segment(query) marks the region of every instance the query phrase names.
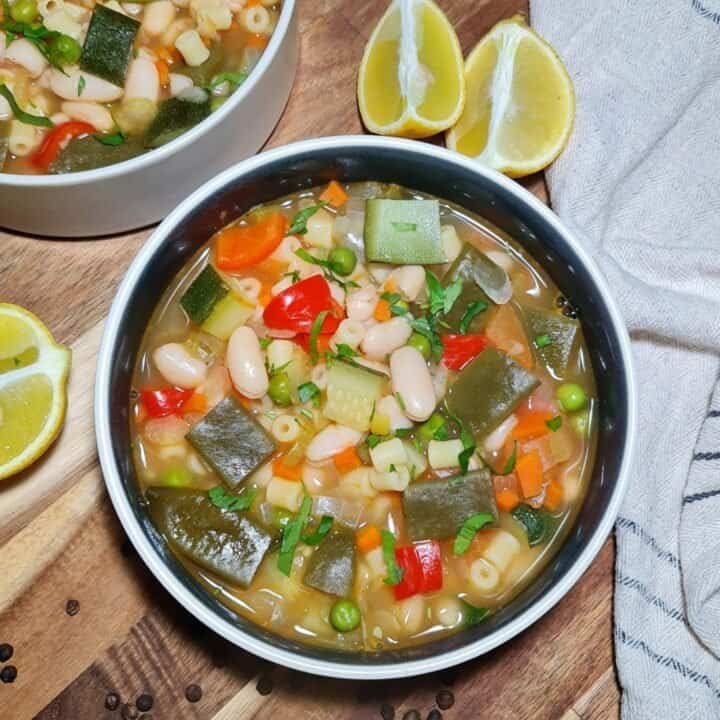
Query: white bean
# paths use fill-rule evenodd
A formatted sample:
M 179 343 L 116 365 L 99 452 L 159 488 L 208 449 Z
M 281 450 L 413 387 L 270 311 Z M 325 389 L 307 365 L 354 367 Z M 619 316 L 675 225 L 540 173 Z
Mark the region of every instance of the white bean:
M 372 360 L 381 360 L 391 353 L 404 345 L 412 333 L 411 325 L 402 317 L 395 317 L 389 320 L 373 326 L 368 330 L 361 344 L 362 351 Z
M 415 301 L 425 285 L 425 271 L 423 267 L 418 265 L 406 265 L 393 270 L 390 274 L 389 279 L 393 281 L 398 291 L 404 299 L 411 302 Z
M 343 308 L 345 307 L 346 299 L 346 293 L 344 289 L 337 283 L 332 281 L 328 283 L 329 285 L 332 298 Z
M 266 351 L 268 364 L 271 369 L 277 369 L 285 366 L 289 363 L 293 361 L 295 352 L 296 344 L 288 340 L 282 339 L 278 339 L 271 342 Z
M 13 117 L 13 113 L 11 108 L 8 102 L 4 97 L 0 96 L 0 121 L 6 121 Z M 0 53 L 0 60 L 2 59 L 2 55 Z
M 372 317 L 378 302 L 378 295 L 377 291 L 373 285 L 367 285 L 358 289 L 353 289 L 348 292 L 346 300 L 346 307 L 348 318 L 361 322 L 368 320 Z
M 483 558 L 478 558 L 470 565 L 469 578 L 470 582 L 474 589 L 481 594 L 486 595 L 491 594 L 497 589 L 500 582 L 500 574 L 497 568 L 490 562 Z
M 504 530 L 497 530 L 482 553 L 483 557 L 489 562 L 493 564 L 501 574 L 505 573 L 515 558 L 520 552 L 522 548 L 520 541 L 513 535 L 509 532 Z
M 50 80 L 50 87 L 55 94 L 66 100 L 78 100 L 81 96 L 78 91 L 81 87 L 82 100 L 103 103 L 113 101 L 123 97 L 124 89 L 119 87 L 96 76 L 87 73 L 76 68 L 66 68 L 65 73 L 53 68 Z M 84 86 L 79 82 L 81 77 L 85 80 Z
M 268 392 L 269 380 L 258 338 L 254 331 L 250 327 L 240 326 L 234 330 L 229 339 L 226 358 L 226 365 L 235 388 L 242 394 L 249 398 L 256 399 L 260 398 Z
M 517 424 L 518 420 L 516 415 L 512 414 L 507 418 L 491 433 L 485 438 L 484 445 L 487 452 L 498 452 L 503 446 L 508 436 Z
M 148 59 L 143 57 L 139 57 L 131 61 L 127 74 L 125 82 L 125 90 L 124 101 L 128 101 L 134 99 L 142 99 L 149 100 L 154 103 L 158 102 L 160 94 L 160 83 L 158 70 L 154 63 Z
M 19 38 L 10 43 L 5 52 L 5 60 L 12 62 L 26 69 L 33 79 L 39 77 L 48 66 L 48 62 L 45 57 L 35 45 L 25 38 Z
M 273 420 L 271 428 L 271 432 L 277 441 L 283 443 L 290 443 L 295 441 L 298 437 L 300 433 L 300 428 L 294 416 L 287 414 L 283 414 Z
M 80 40 L 82 36 L 83 30 L 82 24 L 67 11 L 71 5 L 67 4 L 65 7 L 51 13 L 45 18 L 43 23 L 48 30 L 62 33 L 71 37 L 76 40 Z
M 169 73 L 169 82 L 170 94 L 175 97 L 184 91 L 194 86 L 192 79 L 185 75 L 177 73 Z
M 390 424 L 390 429 L 394 432 L 400 429 L 407 429 L 413 427 L 413 423 L 405 414 L 402 410 L 398 402 L 394 396 L 389 395 L 382 398 L 377 404 L 377 411 L 388 417 Z
M 403 625 L 406 632 L 410 634 L 416 634 L 422 629 L 426 615 L 425 606 L 425 601 L 422 595 L 415 595 L 402 601 L 396 606 L 395 611 L 399 621 Z
M 50 118 L 54 125 L 59 125 L 69 121 L 70 117 L 64 113 L 60 112 L 57 112 L 50 116 Z
M 327 469 L 324 467 L 305 462 L 302 467 L 302 481 L 308 493 L 315 495 L 321 495 L 328 486 L 329 479 Z
M 173 385 L 184 388 L 196 388 L 204 382 L 207 376 L 207 366 L 199 359 L 193 357 L 184 346 L 178 343 L 168 343 L 157 348 L 153 354 L 153 361 L 165 380 Z
M 345 344 L 356 350 L 366 334 L 365 327 L 358 321 L 347 318 L 341 322 L 331 340 L 331 346 L 336 346 L 339 344 Z
M 462 249 L 462 242 L 459 238 L 455 227 L 451 225 L 443 225 L 441 228 L 441 242 L 446 260 L 446 262 L 450 263 L 454 261 L 460 253 Z
M 92 125 L 97 131 L 104 132 L 109 132 L 115 127 L 115 123 L 109 110 L 100 104 L 90 102 L 70 101 L 66 101 L 61 104 L 62 111 L 71 119 L 86 122 Z
M 174 19 L 176 12 L 175 5 L 169 0 L 158 0 L 147 5 L 142 19 L 142 30 L 148 34 L 153 36 L 160 35 L 166 31 Z
M 426 362 L 421 354 L 415 347 L 405 346 L 394 350 L 390 359 L 390 366 L 393 392 L 401 398 L 404 404 L 406 415 L 411 419 L 417 421 L 423 421 L 430 417 L 436 406 L 436 398 L 432 378 Z
M 459 601 L 454 597 L 439 597 L 434 601 L 432 610 L 434 619 L 444 627 L 449 628 L 458 626 L 463 621 L 463 613 Z
M 329 459 L 335 455 L 351 447 L 354 447 L 360 443 L 363 437 L 363 433 L 348 427 L 336 424 L 332 424 L 320 431 L 311 441 L 306 451 L 306 456 L 309 461 L 314 462 L 321 462 Z
M 273 476 L 268 485 L 266 491 L 266 498 L 269 503 L 286 509 L 292 512 L 296 512 L 300 507 L 302 501 L 304 489 L 301 482 L 287 480 L 276 476 Z

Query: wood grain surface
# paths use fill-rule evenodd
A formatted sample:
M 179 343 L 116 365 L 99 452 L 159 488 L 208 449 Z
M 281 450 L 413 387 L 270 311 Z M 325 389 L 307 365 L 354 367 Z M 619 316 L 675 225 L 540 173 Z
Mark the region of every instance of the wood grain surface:
M 112 511 L 97 467 L 91 412 L 95 358 L 105 316 L 119 280 L 149 231 L 98 240 L 59 242 L 0 233 L 0 301 L 18 303 L 41 315 L 59 340 L 73 348 L 69 411 L 63 434 L 49 453 L 29 471 L 0 488 L 0 643 L 11 643 L 18 675 L 14 683 L 0 683 L 0 717 L 4 720 L 104 720 L 141 717 L 147 720 L 236 720 L 292 717 L 332 720 L 394 717 L 400 720 L 409 709 L 416 709 L 425 720 L 440 690 L 451 690 L 456 701 L 444 718 L 502 718 L 510 720 L 610 720 L 618 717 L 618 693 L 613 666 L 611 631 L 613 546 L 610 540 L 588 572 L 562 602 L 537 624 L 504 646 L 483 657 L 438 676 L 379 683 L 352 682 L 318 678 L 272 666 L 228 644 L 195 621 L 158 584 L 135 555 Z M 354 96 L 355 78 L 365 41 L 385 8 L 386 0 L 300 0 L 301 62 L 290 102 L 267 147 L 309 137 L 362 132 Z M 465 53 L 499 19 L 527 10 L 527 0 L 438 0 L 457 29 Z M 532 191 L 547 200 L 543 179 L 538 176 L 524 182 Z M 152 696 L 154 706 L 143 715 L 134 705 L 143 692 Z M 109 692 L 117 692 L 123 704 L 115 711 L 105 709 Z M 195 703 L 185 697 L 188 686 L 199 685 L 203 696 Z

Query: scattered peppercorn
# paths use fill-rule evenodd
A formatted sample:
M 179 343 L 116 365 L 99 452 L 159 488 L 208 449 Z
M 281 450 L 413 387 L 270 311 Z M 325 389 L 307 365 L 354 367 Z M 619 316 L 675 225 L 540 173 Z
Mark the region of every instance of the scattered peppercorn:
M 12 658 L 14 651 L 13 646 L 7 643 L 2 643 L 0 646 L 0 662 L 4 663 L 8 661 Z
M 149 694 L 145 693 L 139 696 L 136 700 L 136 705 L 137 709 L 141 712 L 146 712 L 152 709 L 154 703 L 153 696 Z
M 202 690 L 200 686 L 196 684 L 192 684 L 186 687 L 185 696 L 188 701 L 192 703 L 197 703 L 202 697 Z
M 66 606 L 66 612 L 70 617 L 77 615 L 80 609 L 80 603 L 75 599 L 68 599 Z
M 121 716 L 122 720 L 137 720 L 138 716 L 138 712 L 134 705 L 129 703 L 125 703 L 122 707 L 121 712 Z
M 567 299 L 563 295 L 559 295 L 556 299 L 556 304 L 558 308 L 563 308 L 568 303 Z
M 451 691 L 447 690 L 441 690 L 436 696 L 436 703 L 441 710 L 446 710 L 450 708 L 454 705 L 455 700 L 454 695 Z
M 421 715 L 419 711 L 415 709 L 411 709 L 406 712 L 403 716 L 402 720 L 421 720 Z
M 117 710 L 120 704 L 120 698 L 118 694 L 114 692 L 110 692 L 106 695 L 105 702 L 105 708 L 110 711 L 114 711 Z
M 578 316 L 578 311 L 572 306 L 568 304 L 562 311 L 563 315 L 571 319 L 576 319 Z
M 271 676 L 266 674 L 262 674 L 258 680 L 256 687 L 258 693 L 264 696 L 268 695 L 272 692 L 274 685 L 273 680 Z
M 13 683 L 17 676 L 17 668 L 13 665 L 7 665 L 0 672 L 0 680 L 4 683 Z
M 427 720 L 442 720 L 443 716 L 441 712 L 440 711 L 436 709 L 432 709 L 428 714 L 427 716 Z
M 381 707 L 380 713 L 383 720 L 394 720 L 395 716 L 395 709 L 391 704 L 384 703 Z

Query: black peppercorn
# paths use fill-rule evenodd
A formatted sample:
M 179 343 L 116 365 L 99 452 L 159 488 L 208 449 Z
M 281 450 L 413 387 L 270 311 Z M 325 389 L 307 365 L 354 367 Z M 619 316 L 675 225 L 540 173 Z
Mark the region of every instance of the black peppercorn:
M 258 680 L 256 687 L 258 693 L 264 696 L 268 695 L 272 692 L 274 685 L 272 677 L 270 675 L 262 674 Z
M 412 709 L 403 714 L 402 720 L 421 720 L 421 715 L 419 711 L 415 709 Z
M 80 604 L 77 600 L 73 599 L 68 599 L 66 606 L 66 612 L 70 617 L 74 616 L 79 613 L 80 608 Z
M 0 646 L 0 662 L 4 663 L 8 661 L 12 658 L 14 651 L 13 646 L 7 643 L 2 643 Z
M 192 684 L 186 687 L 185 696 L 189 702 L 194 703 L 198 702 L 202 697 L 202 690 L 200 686 L 196 684 Z
M 13 683 L 17 677 L 17 668 L 13 665 L 7 665 L 0 672 L 0 680 L 4 683 Z
M 383 720 L 394 720 L 395 716 L 395 708 L 391 705 L 385 702 L 381 707 L 380 713 Z
M 451 691 L 447 690 L 441 690 L 436 696 L 436 703 L 441 710 L 446 710 L 450 708 L 454 705 L 455 700 L 454 695 Z
M 440 711 L 436 709 L 432 709 L 428 714 L 427 716 L 427 720 L 442 720 L 443 716 L 441 712 Z
M 120 698 L 118 694 L 114 692 L 110 692 L 106 695 L 105 702 L 105 708 L 108 710 L 113 711 L 117 710 L 120 704 Z
M 136 705 L 137 709 L 141 712 L 146 712 L 152 709 L 154 701 L 152 695 L 145 693 L 139 696 L 136 700 Z

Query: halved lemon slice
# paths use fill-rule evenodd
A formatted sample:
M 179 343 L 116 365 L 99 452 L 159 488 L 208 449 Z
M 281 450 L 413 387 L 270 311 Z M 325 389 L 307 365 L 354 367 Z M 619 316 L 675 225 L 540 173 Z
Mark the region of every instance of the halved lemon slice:
M 366 46 L 358 76 L 358 102 L 364 124 L 372 133 L 418 138 L 427 137 L 447 129 L 459 120 L 465 101 L 465 88 L 462 52 L 455 31 L 443 13 L 432 0 L 393 0 L 373 32 Z
M 0 303 L 0 481 L 26 468 L 42 455 L 55 439 L 62 425 L 66 410 L 66 388 L 70 362 L 70 350 L 56 343 L 46 326 L 32 313 L 16 305 Z
M 575 111 L 575 100 L 572 82 L 563 63 L 552 48 L 529 28 L 521 16 L 516 16 L 494 26 L 472 51 L 465 64 L 465 77 L 468 97 L 463 114 L 456 125 L 447 134 L 447 147 L 471 157 L 512 177 L 520 177 L 541 170 L 552 162 L 566 145 L 572 130 Z

